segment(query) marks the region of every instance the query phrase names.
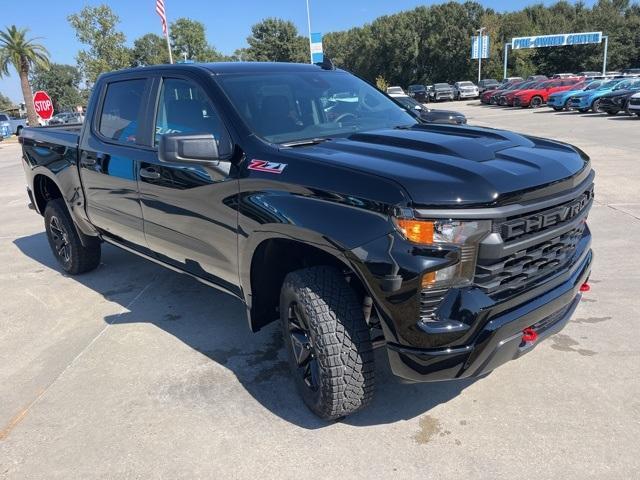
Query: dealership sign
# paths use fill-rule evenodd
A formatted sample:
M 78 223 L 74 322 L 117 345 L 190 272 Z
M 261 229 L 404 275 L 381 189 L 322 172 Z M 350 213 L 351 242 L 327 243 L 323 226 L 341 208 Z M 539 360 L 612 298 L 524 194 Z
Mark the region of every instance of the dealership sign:
M 602 32 L 586 32 L 582 33 L 575 33 L 537 36 L 523 37 L 516 37 L 512 39 L 511 45 L 514 50 L 518 49 L 535 48 L 578 45 L 591 44 L 598 44 L 602 42 L 603 37 Z
M 324 57 L 323 52 L 322 37 L 322 33 L 310 33 L 310 45 L 311 51 L 312 63 L 322 63 Z

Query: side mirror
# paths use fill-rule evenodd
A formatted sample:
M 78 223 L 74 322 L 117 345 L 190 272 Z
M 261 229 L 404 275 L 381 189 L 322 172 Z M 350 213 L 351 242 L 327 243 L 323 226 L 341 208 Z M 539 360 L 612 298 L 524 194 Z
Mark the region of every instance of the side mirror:
M 219 161 L 227 159 L 231 156 L 232 150 L 231 142 L 226 133 L 218 142 L 211 133 L 173 133 L 161 135 L 158 148 L 158 157 L 161 162 L 174 163 L 191 163 L 203 165 L 217 165 Z

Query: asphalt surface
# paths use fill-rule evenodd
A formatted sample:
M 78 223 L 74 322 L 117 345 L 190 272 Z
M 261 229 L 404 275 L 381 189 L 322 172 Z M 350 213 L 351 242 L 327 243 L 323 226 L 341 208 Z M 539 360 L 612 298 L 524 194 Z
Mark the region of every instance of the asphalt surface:
M 0 144 L 0 479 L 134 478 L 312 478 L 468 478 L 597 479 L 638 478 L 640 425 L 640 255 L 637 248 L 640 235 L 640 119 L 486 107 L 461 102 L 441 104 L 442 108 L 464 111 L 470 122 L 570 141 L 589 153 L 597 171 L 596 202 L 590 217 L 596 259 L 592 275 L 592 287 L 567 327 L 522 358 L 477 381 L 404 385 L 390 375 L 383 350 L 378 352 L 377 398 L 368 409 L 338 423 L 324 424 L 305 409 L 288 377 L 282 344 L 275 324 L 255 335 L 248 331 L 238 302 L 194 281 L 106 245 L 102 265 L 94 272 L 74 278 L 62 275 L 49 251 L 40 217 L 28 210 L 18 144 Z

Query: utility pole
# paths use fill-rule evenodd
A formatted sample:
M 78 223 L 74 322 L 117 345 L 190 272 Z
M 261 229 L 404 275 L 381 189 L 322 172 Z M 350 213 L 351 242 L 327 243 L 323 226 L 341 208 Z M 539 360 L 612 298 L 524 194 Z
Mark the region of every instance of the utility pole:
M 477 29 L 478 35 L 478 63 L 479 61 L 478 70 L 478 83 L 480 82 L 481 78 L 482 59 L 483 45 L 483 31 L 486 30 L 486 27 L 481 27 L 478 31 Z

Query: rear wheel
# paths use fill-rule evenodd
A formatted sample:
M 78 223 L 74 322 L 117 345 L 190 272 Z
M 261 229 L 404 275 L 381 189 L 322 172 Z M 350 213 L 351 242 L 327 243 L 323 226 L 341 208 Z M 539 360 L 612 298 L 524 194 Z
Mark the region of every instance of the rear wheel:
M 538 96 L 535 96 L 531 99 L 530 104 L 531 108 L 538 108 L 543 104 L 543 100 L 542 97 Z
M 367 324 L 364 319 L 362 307 L 355 293 L 336 269 L 329 267 L 313 267 L 288 273 L 283 283 L 280 299 L 280 316 L 284 339 L 289 352 L 290 366 L 297 387 L 306 405 L 322 419 L 331 420 L 346 416 L 367 406 L 372 399 L 374 384 L 374 366 L 372 345 Z
M 87 272 L 96 268 L 100 264 L 101 250 L 99 239 L 92 237 L 86 237 L 84 246 L 63 200 L 59 198 L 48 201 L 44 214 L 45 227 L 50 247 L 56 259 L 60 264 L 65 272 L 73 275 Z

